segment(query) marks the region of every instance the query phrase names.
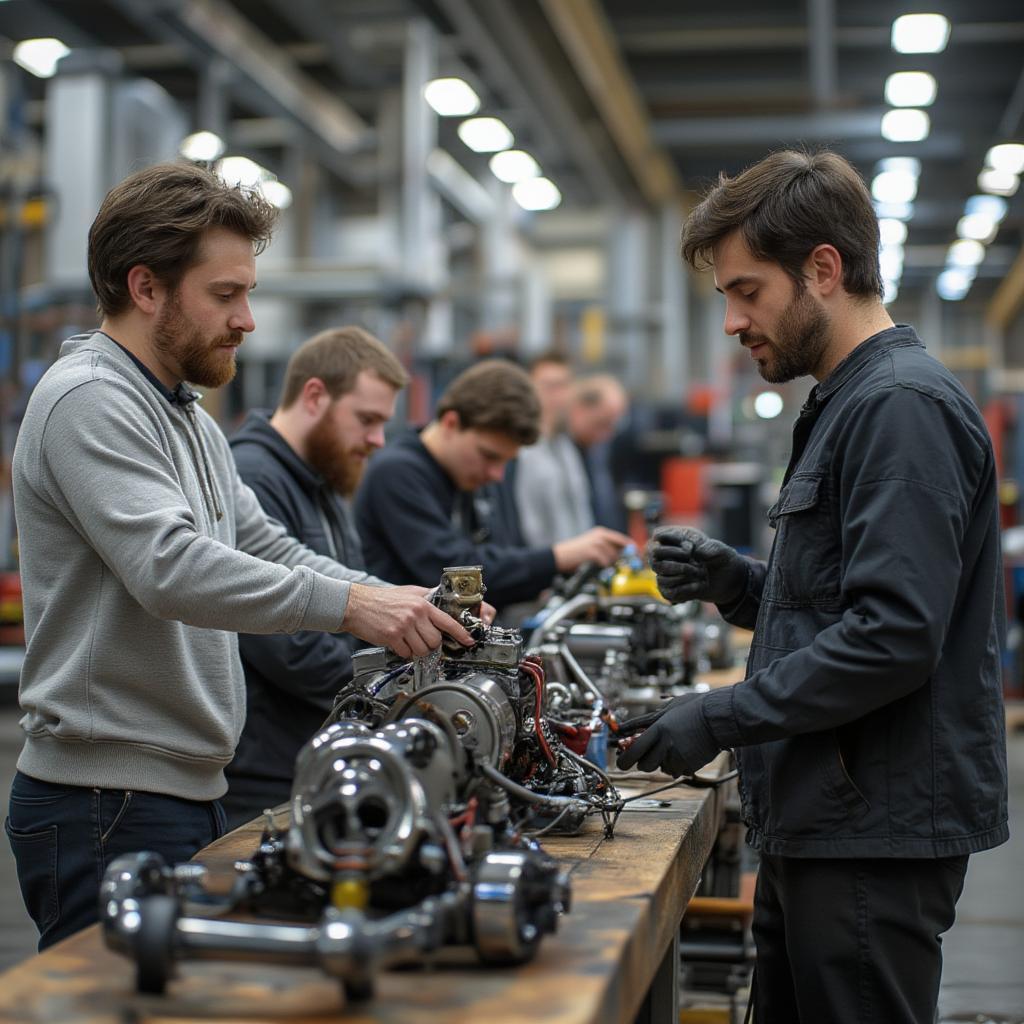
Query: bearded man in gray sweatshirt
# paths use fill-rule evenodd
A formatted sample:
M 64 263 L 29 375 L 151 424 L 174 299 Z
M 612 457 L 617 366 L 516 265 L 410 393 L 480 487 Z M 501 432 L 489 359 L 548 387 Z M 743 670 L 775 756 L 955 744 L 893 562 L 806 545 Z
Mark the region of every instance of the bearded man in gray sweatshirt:
M 252 491 L 239 480 L 226 439 L 187 383 L 218 388 L 234 376 L 236 348 L 255 327 L 247 296 L 255 284 L 255 256 L 270 238 L 275 212 L 257 193 L 227 186 L 209 171 L 170 163 L 135 173 L 109 192 L 89 233 L 89 271 L 103 321 L 97 331 L 68 339 L 30 398 L 13 457 L 13 485 L 20 546 L 27 646 L 19 693 L 25 737 L 6 822 L 25 903 L 40 932 L 40 950 L 97 919 L 98 883 L 112 858 L 141 849 L 155 850 L 172 863 L 186 860 L 224 831 L 225 774 L 244 722 L 245 690 L 236 634 L 342 630 L 411 657 L 438 647 L 443 632 L 468 645 L 473 641 L 460 625 L 424 599 L 424 588 L 390 586 L 306 549 L 263 512 Z

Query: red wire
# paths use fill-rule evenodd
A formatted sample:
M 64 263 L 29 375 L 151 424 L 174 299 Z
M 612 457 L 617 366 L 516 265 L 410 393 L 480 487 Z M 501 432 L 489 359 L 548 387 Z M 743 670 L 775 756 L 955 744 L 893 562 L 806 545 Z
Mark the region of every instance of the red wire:
M 541 666 L 531 661 L 524 659 L 520 664 L 520 668 L 525 671 L 535 680 L 535 732 L 544 754 L 552 766 L 557 766 L 557 761 L 548 744 L 541 727 L 541 713 L 543 698 L 544 672 Z

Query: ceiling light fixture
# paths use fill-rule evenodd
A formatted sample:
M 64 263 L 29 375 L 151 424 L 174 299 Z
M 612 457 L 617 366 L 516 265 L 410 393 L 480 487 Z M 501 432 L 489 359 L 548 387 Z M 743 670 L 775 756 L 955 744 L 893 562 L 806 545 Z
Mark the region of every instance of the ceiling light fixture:
M 935 78 L 927 72 L 915 71 L 907 71 L 890 74 L 885 82 L 884 95 L 886 102 L 895 107 L 923 107 L 930 106 L 936 98 L 937 86 Z
M 966 268 L 948 268 L 938 275 L 936 283 L 936 289 L 940 297 L 947 301 L 958 301 L 964 298 L 970 289 L 974 279 L 974 273 Z
M 71 51 L 60 39 L 50 37 L 23 40 L 14 47 L 11 57 L 19 66 L 40 78 L 50 78 L 55 74 L 58 61 Z
M 884 158 L 878 161 L 875 168 L 877 173 L 888 172 L 899 172 L 916 178 L 920 176 L 921 170 L 921 162 L 917 157 L 901 156 Z
M 201 163 L 210 163 L 217 160 L 225 151 L 225 143 L 218 135 L 209 131 L 200 131 L 189 135 L 182 141 L 179 150 L 182 156 L 191 161 Z
M 879 253 L 879 264 L 881 276 L 885 280 L 898 280 L 902 273 L 904 261 L 904 254 L 902 246 L 883 246 Z
M 275 179 L 262 181 L 258 187 L 260 192 L 266 200 L 279 209 L 283 210 L 288 208 L 293 200 L 292 190 L 283 183 Z
M 914 212 L 914 205 L 910 202 L 880 202 L 876 200 L 874 203 L 874 207 L 877 217 L 885 219 L 896 219 L 902 221 L 906 221 L 912 219 Z
M 965 202 L 965 214 L 969 215 L 978 214 L 983 214 L 989 217 L 998 225 L 1005 217 L 1008 209 L 1008 205 L 1005 199 L 994 195 L 974 195 Z
M 986 168 L 978 175 L 978 187 L 983 192 L 1004 197 L 1012 197 L 1018 190 L 1020 183 L 1019 176 L 1008 171 Z
M 998 229 L 998 223 L 989 216 L 983 213 L 976 213 L 962 215 L 957 224 L 957 238 L 975 240 L 984 244 L 990 243 L 994 238 Z
M 881 218 L 879 222 L 880 241 L 881 245 L 901 245 L 905 242 L 907 235 L 907 225 L 900 220 L 893 218 Z
M 970 239 L 959 239 L 950 245 L 947 256 L 947 264 L 952 267 L 977 267 L 985 258 L 985 246 L 978 241 Z
M 1018 143 L 1005 143 L 991 147 L 986 154 L 985 167 L 1018 175 L 1024 172 L 1024 144 Z
M 423 90 L 424 98 L 436 113 L 442 116 L 465 116 L 475 113 L 480 107 L 480 99 L 469 84 L 457 77 L 435 79 L 427 83 Z
M 557 187 L 549 179 L 542 177 L 537 177 L 518 182 L 512 188 L 513 199 L 524 209 L 532 211 L 552 210 L 561 203 L 561 194 Z
M 927 137 L 930 131 L 930 120 L 928 114 L 921 110 L 913 108 L 901 108 L 888 111 L 882 118 L 881 127 L 881 134 L 887 140 L 897 142 L 910 142 L 921 141 Z
M 904 53 L 936 53 L 944 50 L 950 36 L 950 23 L 943 15 L 933 13 L 903 15 L 894 20 L 891 31 L 891 45 L 894 51 Z
M 257 188 L 270 177 L 269 173 L 257 163 L 246 157 L 240 156 L 227 156 L 216 163 L 215 171 L 220 178 L 227 184 L 231 186 L 240 186 L 244 188 Z
M 511 147 L 514 141 L 513 134 L 501 120 L 493 117 L 477 117 L 462 122 L 457 129 L 459 137 L 468 147 L 476 152 L 496 152 Z
M 917 195 L 917 177 L 898 171 L 883 171 L 875 176 L 872 182 L 871 191 L 873 198 L 882 203 L 910 203 Z
M 522 150 L 506 150 L 497 153 L 490 159 L 489 164 L 492 173 L 501 181 L 511 184 L 540 176 L 540 168 L 535 159 L 528 153 Z

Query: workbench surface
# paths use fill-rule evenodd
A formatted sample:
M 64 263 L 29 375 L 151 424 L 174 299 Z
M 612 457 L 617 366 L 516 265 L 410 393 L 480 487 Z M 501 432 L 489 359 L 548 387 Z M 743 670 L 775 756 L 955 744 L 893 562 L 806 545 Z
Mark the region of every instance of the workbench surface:
M 98 925 L 85 930 L 0 975 L 0 1020 L 94 1024 L 215 1020 L 220 1023 L 287 1020 L 293 1024 L 327 1021 L 450 1024 L 607 1024 L 633 1021 L 672 940 L 688 901 L 696 887 L 720 825 L 723 797 L 718 791 L 677 787 L 656 797 L 669 805 L 622 812 L 613 840 L 605 840 L 598 818 L 589 819 L 583 833 L 572 837 L 545 836 L 543 845 L 572 874 L 572 910 L 561 919 L 558 933 L 544 937 L 534 962 L 516 968 L 482 968 L 471 950 L 443 950 L 430 966 L 388 970 L 378 974 L 376 998 L 357 1007 L 345 1007 L 339 984 L 314 969 L 221 962 L 185 962 L 163 998 L 134 993 L 134 964 L 105 948 Z M 215 876 L 229 874 L 234 861 L 253 854 L 262 826 L 254 822 L 230 833 L 197 856 Z

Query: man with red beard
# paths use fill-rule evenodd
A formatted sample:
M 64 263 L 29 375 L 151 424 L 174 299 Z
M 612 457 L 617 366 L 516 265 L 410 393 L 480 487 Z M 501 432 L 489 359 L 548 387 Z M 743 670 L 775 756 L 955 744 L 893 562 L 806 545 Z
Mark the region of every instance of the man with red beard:
M 232 759 L 244 719 L 245 690 L 236 634 L 341 630 L 412 657 L 438 648 L 444 632 L 469 646 L 468 632 L 426 600 L 423 587 L 392 587 L 305 547 L 266 514 L 236 471 L 227 441 L 191 386 L 218 387 L 233 378 L 237 345 L 255 328 L 248 297 L 255 284 L 255 258 L 270 238 L 276 211 L 256 192 L 229 186 L 205 169 L 168 163 L 135 173 L 108 192 L 89 231 L 88 268 L 102 320 L 98 329 L 68 339 L 30 396 L 16 444 L 11 472 L 20 546 L 27 646 L 19 690 L 24 738 L 5 823 L 26 907 L 40 931 L 41 950 L 97 919 L 99 883 L 113 858 L 148 849 L 171 863 L 186 861 L 224 831 L 225 768 Z
M 264 510 L 306 546 L 355 570 L 366 567 L 348 502 L 360 480 L 369 454 L 384 444 L 384 426 L 392 416 L 398 392 L 409 379 L 396 357 L 377 339 L 357 326 L 326 330 L 303 343 L 289 359 L 278 409 L 272 413 L 252 411 L 230 442 L 241 479 L 253 489 Z M 338 690 L 352 679 L 351 655 L 356 642 L 352 634 L 303 631 L 290 635 L 240 634 L 239 643 L 247 690 L 246 721 L 233 763 L 226 769 L 229 791 L 223 801 L 230 828 L 289 798 L 296 754 L 324 719 Z

